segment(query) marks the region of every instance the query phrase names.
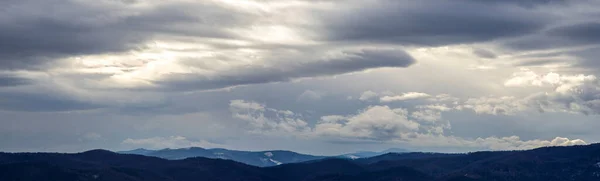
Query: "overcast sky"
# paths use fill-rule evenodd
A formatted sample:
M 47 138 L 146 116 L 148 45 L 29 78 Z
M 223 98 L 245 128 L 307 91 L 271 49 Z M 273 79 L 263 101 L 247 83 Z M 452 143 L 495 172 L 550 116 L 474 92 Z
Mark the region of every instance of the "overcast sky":
M 304 153 L 328 155 L 361 150 L 382 150 L 388 148 L 403 148 L 418 151 L 458 152 L 480 150 L 506 150 L 594 143 L 600 141 L 600 12 L 600 0 L 336 0 L 95 0 L 1 0 L 0 5 L 0 151 L 44 151 L 75 152 L 98 148 L 117 150 L 148 148 L 216 147 L 245 150 L 285 149 Z

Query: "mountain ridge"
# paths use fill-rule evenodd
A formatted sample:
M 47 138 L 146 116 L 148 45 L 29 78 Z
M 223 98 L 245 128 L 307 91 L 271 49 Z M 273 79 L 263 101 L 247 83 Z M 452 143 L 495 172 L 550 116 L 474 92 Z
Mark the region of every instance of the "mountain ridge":
M 147 156 L 151 156 L 173 160 L 176 160 L 195 157 L 215 158 L 232 160 L 255 166 L 264 167 L 274 166 L 283 164 L 303 162 L 322 159 L 332 157 L 352 159 L 357 159 L 381 155 L 394 151 L 407 151 L 407 150 L 396 148 L 392 148 L 379 152 L 358 152 L 334 156 L 321 156 L 305 154 L 295 152 L 286 150 L 247 151 L 232 150 L 221 148 L 188 147 L 188 148 L 169 149 L 171 148 L 156 150 L 152 150 L 141 148 L 125 151 L 118 151 L 118 153 L 129 154 L 134 154 Z
M 329 158 L 305 162 L 284 164 L 270 167 L 259 167 L 228 160 L 197 157 L 178 160 L 170 160 L 154 157 L 130 154 L 121 154 L 105 150 L 92 150 L 80 153 L 69 154 L 61 153 L 0 153 L 0 180 L 13 181 L 55 180 L 68 181 L 147 181 L 163 180 L 170 181 L 190 181 L 199 179 L 213 181 L 361 181 L 365 180 L 382 181 L 408 180 L 415 181 L 459 181 L 464 180 L 487 181 L 563 181 L 567 180 L 588 181 L 600 181 L 600 144 L 592 144 L 587 146 L 548 147 L 522 151 L 488 151 L 457 154 L 429 153 L 387 154 L 376 157 L 353 160 L 338 158 Z

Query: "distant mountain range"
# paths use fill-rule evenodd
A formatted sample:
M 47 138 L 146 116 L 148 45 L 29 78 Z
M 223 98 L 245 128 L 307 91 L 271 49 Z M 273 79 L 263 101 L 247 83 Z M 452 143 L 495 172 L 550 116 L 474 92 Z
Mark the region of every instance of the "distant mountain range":
M 411 151 L 409 151 L 404 149 L 396 148 L 392 148 L 380 152 L 364 151 L 346 154 L 338 156 L 336 157 L 345 158 L 354 159 L 367 158 L 382 155 L 389 153 L 406 153 Z
M 229 160 L 204 158 L 200 157 L 177 160 L 170 160 L 154 157 L 130 154 L 120 154 L 104 150 L 95 150 L 74 154 L 48 153 L 0 153 L 0 181 L 37 181 L 41 180 L 72 181 L 194 181 L 198 180 L 211 181 L 402 181 L 596 181 L 600 180 L 600 144 L 583 146 L 551 147 L 522 151 L 479 152 L 460 154 L 422 153 L 390 153 L 370 158 L 354 159 L 327 158 L 299 163 L 285 164 L 269 167 L 257 167 Z
M 190 147 L 192 148 L 169 149 L 155 150 L 139 149 L 117 152 L 123 154 L 133 154 L 157 157 L 172 160 L 177 160 L 189 158 L 198 157 L 221 159 L 231 160 L 255 166 L 264 167 L 273 166 L 290 163 L 306 162 L 307 161 L 329 158 L 328 156 L 317 156 L 297 153 L 295 152 L 278 150 L 266 151 L 258 151 L 254 152 L 250 151 L 242 151 L 223 149 L 221 148 L 207 149 L 196 147 Z M 331 156 L 337 158 L 341 158 L 356 159 L 376 156 L 394 152 L 396 153 L 407 152 L 406 150 L 394 148 L 395 149 L 390 149 L 380 152 L 359 152 L 337 156 Z

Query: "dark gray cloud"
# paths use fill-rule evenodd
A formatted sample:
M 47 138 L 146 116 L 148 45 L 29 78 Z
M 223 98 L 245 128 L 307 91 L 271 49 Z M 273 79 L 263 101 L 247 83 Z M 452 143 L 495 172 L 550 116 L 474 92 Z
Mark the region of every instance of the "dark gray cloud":
M 586 22 L 570 25 L 564 26 L 552 29 L 547 32 L 548 35 L 570 40 L 584 44 L 600 44 L 600 22 Z
M 573 1 L 559 0 L 417 0 L 330 0 L 316 6 L 311 0 L 289 5 L 290 9 L 276 9 L 270 2 L 284 3 L 288 1 L 264 0 L 254 1 L 264 6 L 224 7 L 223 1 L 214 1 L 110 0 L 87 1 L 77 0 L 0 0 L 0 73 L 0 91 L 0 151 L 47 150 L 59 151 L 95 148 L 116 148 L 125 138 L 142 138 L 184 136 L 200 140 L 221 139 L 241 149 L 309 149 L 321 154 L 325 152 L 334 153 L 376 145 L 380 150 L 395 145 L 367 141 L 359 145 L 355 139 L 345 144 L 335 144 L 325 141 L 271 137 L 257 137 L 245 134 L 248 128 L 233 120 L 227 109 L 231 99 L 253 100 L 279 110 L 292 110 L 311 126 L 324 115 L 353 115 L 372 104 L 355 100 L 364 90 L 406 92 L 451 93 L 456 96 L 468 97 L 498 93 L 511 96 L 520 91 L 489 86 L 500 85 L 502 66 L 495 71 L 471 73 L 453 66 L 464 62 L 432 62 L 438 55 L 415 51 L 415 57 L 424 57 L 423 64 L 400 71 L 390 69 L 327 79 L 295 82 L 290 80 L 323 76 L 331 76 L 384 67 L 409 67 L 416 61 L 402 50 L 390 50 L 385 47 L 420 46 L 435 46 L 476 43 L 484 43 L 486 48 L 510 40 L 517 43 L 503 45 L 513 50 L 520 51 L 595 45 L 598 13 L 590 13 L 586 16 L 577 15 L 569 6 L 590 0 Z M 547 113 L 542 117 L 527 113 L 519 116 L 476 115 L 470 112 L 449 111 L 441 114 L 453 124 L 446 134 L 469 138 L 519 135 L 524 139 L 553 138 L 558 135 L 594 141 L 600 137 L 592 129 L 597 122 L 592 116 L 584 117 L 571 114 Z M 598 87 L 591 84 L 567 95 L 552 94 L 538 97 L 540 107 L 555 104 L 565 105 L 557 107 L 594 115 L 600 109 Z M 600 49 L 596 48 L 559 52 L 525 53 L 515 65 L 534 66 L 569 61 L 555 57 L 575 55 L 580 59 L 579 66 L 590 66 L 596 74 Z M 56 59 L 87 55 L 99 55 L 116 52 L 104 62 L 104 56 L 89 58 L 93 65 L 82 65 L 66 61 L 57 66 Z M 305 89 L 327 93 L 318 102 L 296 100 Z M 417 111 L 416 106 L 429 103 L 424 100 L 390 103 L 393 108 L 405 108 L 411 112 Z M 494 49 L 472 51 L 482 58 L 510 55 L 510 51 Z M 141 91 L 127 81 L 147 78 L 157 86 Z M 86 133 L 98 133 L 107 141 L 102 143 L 77 140 Z M 286 82 L 254 86 L 243 86 L 229 91 L 177 92 L 215 89 L 273 82 Z M 285 27 L 290 29 L 303 41 L 289 43 Z M 174 47 L 147 48 L 145 44 L 154 40 Z M 379 138 L 390 139 L 391 130 L 375 129 Z M 268 33 L 270 26 L 284 26 L 283 32 Z M 283 42 L 260 41 L 272 35 Z M 149 60 L 137 56 L 137 52 L 151 54 Z M 579 103 L 586 110 L 574 110 L 573 103 Z M 384 47 L 352 52 L 359 47 Z M 138 62 L 113 59 L 141 58 Z M 167 60 L 162 58 L 161 50 L 168 51 Z M 114 74 L 121 71 L 128 72 L 123 78 Z M 253 33 L 266 34 L 262 37 L 250 37 Z M 177 74 L 179 67 L 190 74 Z M 436 69 L 435 75 L 422 73 Z M 312 11 L 306 14 L 285 13 Z M 62 146 L 85 146 L 68 149 Z M 416 77 L 423 80 L 407 81 Z M 178 43 L 186 44 L 182 50 Z M 14 69 L 37 69 L 23 71 Z M 332 52 L 340 54 L 328 56 Z
M 65 0 L 24 0 L 22 1 L 3 1 L 0 11 L 0 38 L 0 69 L 10 69 L 35 68 L 49 63 L 56 58 L 84 55 L 117 52 L 146 48 L 141 44 L 157 35 L 190 36 L 197 38 L 207 37 L 214 38 L 232 37 L 233 35 L 220 30 L 224 27 L 232 27 L 249 21 L 249 17 L 241 13 L 235 13 L 210 3 L 181 4 L 171 4 L 165 3 L 149 9 L 134 8 L 135 1 L 98 1 L 85 3 Z
M 476 55 L 482 58 L 486 58 L 491 59 L 497 58 L 497 55 L 494 53 L 488 50 L 484 49 L 476 48 L 478 49 L 474 49 L 473 52 Z
M 566 25 L 558 26 L 551 28 L 538 34 L 528 36 L 505 42 L 501 46 L 510 50 L 517 51 L 555 50 L 561 50 L 549 53 L 537 53 L 520 58 L 532 58 L 535 60 L 526 60 L 520 63 L 526 66 L 534 65 L 533 66 L 557 63 L 570 63 L 575 66 L 586 68 L 594 68 L 600 66 L 597 58 L 600 54 L 597 50 L 600 43 L 600 23 L 593 21 L 571 23 Z M 565 59 L 565 56 L 575 58 Z
M 65 111 L 86 110 L 99 108 L 104 107 L 93 103 L 78 100 L 74 98 L 67 97 L 54 95 L 33 94 L 29 93 L 7 92 L 2 92 L 0 95 L 0 109 L 5 110 L 15 111 L 36 112 L 56 112 Z
M 320 60 L 303 60 L 303 58 L 313 58 L 311 57 L 305 57 L 291 58 L 279 64 L 273 65 L 250 65 L 237 69 L 225 71 L 221 71 L 216 75 L 207 76 L 195 74 L 175 74 L 171 75 L 165 79 L 154 82 L 165 89 L 190 90 L 205 90 L 225 88 L 234 86 L 287 81 L 298 78 L 325 76 L 329 76 L 360 71 L 368 69 L 388 67 L 407 67 L 416 62 L 412 57 L 402 50 L 389 50 L 367 49 L 357 52 L 345 52 L 346 55 L 342 57 L 319 59 Z
M 326 30 L 326 39 L 341 41 L 368 41 L 420 45 L 429 45 L 433 46 L 451 44 L 486 41 L 500 38 L 526 35 L 538 31 L 547 25 L 553 17 L 548 14 L 518 6 L 501 4 L 477 3 L 465 1 L 395 1 L 382 0 L 375 3 L 363 5 L 359 8 L 344 8 L 336 13 L 323 13 Z
M 10 87 L 23 85 L 27 85 L 33 83 L 31 79 L 24 78 L 16 76 L 10 75 L 4 75 L 0 74 L 0 88 L 5 87 Z
M 600 67 L 600 63 L 599 59 L 600 55 L 600 46 L 597 46 L 592 48 L 576 51 L 575 51 L 568 53 L 576 56 L 581 60 L 576 64 L 585 67 L 593 69 L 591 70 L 595 72 L 597 71 L 596 67 Z
M 560 26 L 551 28 L 538 34 L 533 35 L 509 41 L 504 44 L 505 47 L 516 50 L 538 50 L 542 49 L 565 48 L 594 44 L 598 44 L 600 41 L 600 35 L 596 32 L 600 32 L 600 23 L 596 22 L 582 22 L 578 23 Z
M 514 4 L 519 5 L 524 7 L 533 8 L 542 5 L 564 5 L 568 4 L 568 0 L 462 0 L 465 1 L 474 3 L 491 4 Z
M 541 66 L 551 64 L 555 64 L 560 63 L 565 61 L 566 60 L 554 59 L 538 59 L 536 60 L 524 60 L 515 63 L 514 65 L 517 66 L 530 67 Z
M 597 60 L 600 55 L 600 46 L 593 46 L 579 49 L 559 51 L 550 53 L 539 53 L 523 56 L 519 56 L 516 58 L 524 58 L 512 64 L 518 66 L 543 66 L 553 64 L 561 64 L 568 63 L 572 66 L 579 69 L 577 71 L 583 71 L 587 74 L 597 74 L 597 68 L 600 67 L 600 61 Z M 568 47 L 562 47 L 565 48 L 570 48 Z

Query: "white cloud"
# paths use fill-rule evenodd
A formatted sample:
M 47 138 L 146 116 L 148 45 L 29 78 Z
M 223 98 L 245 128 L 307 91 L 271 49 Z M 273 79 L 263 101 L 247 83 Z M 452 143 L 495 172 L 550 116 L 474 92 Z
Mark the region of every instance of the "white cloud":
M 171 148 L 175 149 L 176 148 L 200 147 L 205 148 L 224 148 L 224 145 L 213 143 L 203 140 L 194 141 L 182 136 L 171 136 L 169 137 L 157 137 L 138 139 L 134 139 L 130 138 L 123 140 L 121 144 L 131 147 L 138 148 L 158 149 Z
M 561 79 L 561 83 L 557 85 L 553 92 L 540 93 L 529 96 L 527 100 L 530 106 L 541 111 L 554 112 L 565 112 L 589 114 L 600 114 L 600 84 L 595 76 L 586 76 L 580 75 L 578 76 L 566 77 L 565 79 Z
M 504 85 L 508 87 L 515 87 L 538 86 L 571 86 L 574 84 L 579 84 L 579 83 L 596 79 L 596 77 L 592 75 L 561 75 L 557 73 L 551 72 L 544 75 L 540 75 L 535 72 L 528 69 L 524 69 L 519 72 L 514 73 L 511 79 L 505 81 Z M 556 91 L 559 91 L 558 87 Z M 565 89 L 564 87 L 559 89 Z
M 557 137 L 552 140 L 538 140 L 540 139 L 523 141 L 517 136 L 511 136 L 509 137 L 505 137 L 499 138 L 495 137 L 481 138 L 476 139 L 472 144 L 479 145 L 489 148 L 493 150 L 521 150 L 532 149 L 540 147 L 553 146 L 563 146 L 582 145 L 587 144 L 584 140 L 578 139 L 571 140 L 567 138 Z
M 467 109 L 472 110 L 478 114 L 505 115 L 513 115 L 528 111 L 551 112 L 560 112 L 590 114 L 600 114 L 600 81 L 593 75 L 563 75 L 556 73 L 549 73 L 544 75 L 540 75 L 533 71 L 525 69 L 512 75 L 514 76 L 506 81 L 504 85 L 510 87 L 540 87 L 542 91 L 523 96 L 487 96 L 475 98 L 468 98 L 464 103 L 457 99 L 450 107 L 438 105 L 417 106 L 422 108 L 427 107 L 431 109 L 450 110 L 448 109 L 461 110 Z M 437 102 L 445 102 L 440 99 L 430 99 L 430 101 Z
M 265 106 L 261 104 L 254 102 L 249 102 L 242 100 L 231 100 L 229 105 L 232 112 L 251 111 L 263 111 L 265 110 Z
M 324 93 L 311 90 L 307 90 L 302 93 L 302 94 L 298 96 L 297 100 L 300 101 L 318 101 L 322 99 L 322 96 L 324 96 Z
M 431 97 L 431 95 L 425 93 L 415 92 L 410 92 L 406 93 L 401 94 L 403 95 L 389 96 L 385 96 L 380 98 L 380 101 L 383 102 L 387 102 L 402 101 L 416 99 L 421 99 Z
M 561 146 L 584 145 L 588 143 L 580 139 L 572 139 L 560 137 L 557 137 L 551 140 L 542 140 L 538 139 L 530 140 L 522 140 L 519 136 L 497 137 L 487 137 L 483 138 L 469 139 L 453 136 L 449 136 L 429 134 L 413 134 L 408 142 L 416 146 L 430 146 L 434 145 L 439 146 L 471 148 L 473 149 L 500 150 L 523 150 L 551 146 Z
M 364 101 L 368 101 L 374 99 L 378 97 L 378 94 L 376 92 L 368 90 L 364 92 L 360 95 L 359 100 Z
M 300 116 L 288 110 L 279 110 L 271 108 L 264 108 L 266 106 L 255 102 L 251 102 L 242 100 L 232 100 L 230 104 L 230 110 L 233 117 L 245 121 L 250 124 L 251 130 L 249 132 L 261 134 L 270 134 L 301 133 L 310 131 L 310 129 L 307 122 L 301 119 Z M 267 114 L 272 114 L 272 116 L 268 116 Z
M 549 73 L 545 75 L 541 75 L 529 70 L 524 70 L 514 74 L 512 78 L 506 81 L 505 86 L 518 86 L 522 87 L 531 86 L 545 86 L 548 90 L 544 92 L 540 92 L 530 95 L 519 100 L 512 97 L 510 99 L 501 98 L 502 101 L 495 102 L 502 102 L 504 106 L 499 108 L 502 110 L 507 110 L 506 108 L 511 107 L 521 109 L 524 107 L 544 112 L 565 112 L 589 114 L 600 114 L 600 81 L 593 75 L 561 75 L 557 73 Z M 490 107 L 487 107 L 487 112 L 490 112 Z M 486 107 L 481 108 L 485 109 Z
M 454 104 L 458 104 L 458 102 L 460 99 L 449 94 L 440 94 L 433 97 L 429 98 L 430 101 L 436 102 L 440 102 Z
M 452 107 L 448 107 L 448 106 L 444 104 L 441 104 L 437 103 L 439 104 L 435 104 L 425 105 L 418 106 L 415 108 L 423 109 L 427 109 L 441 111 L 449 111 L 453 109 Z
M 427 109 L 423 109 L 425 110 L 421 110 L 412 112 L 411 117 L 417 120 L 421 120 L 433 122 L 441 119 L 441 113 L 439 110 Z
M 403 109 L 392 109 L 386 106 L 372 106 L 360 112 L 356 115 L 342 116 L 338 115 L 324 116 L 315 126 L 313 134 L 326 138 L 350 141 L 369 141 L 399 143 L 407 143 L 412 146 L 421 146 L 458 147 L 474 149 L 499 150 L 521 150 L 549 146 L 566 146 L 588 144 L 580 139 L 572 139 L 560 137 L 550 140 L 542 140 L 538 139 L 530 140 L 523 140 L 518 136 L 496 137 L 479 137 L 475 139 L 471 139 L 453 136 L 444 134 L 444 130 L 451 129 L 450 122 L 442 121 L 440 110 L 430 109 L 423 107 L 419 110 L 411 113 Z M 418 121 L 412 121 L 408 118 L 412 118 Z
M 403 132 L 411 132 L 419 129 L 419 123 L 409 120 L 407 116 L 408 112 L 403 109 L 392 109 L 387 106 L 372 106 L 355 115 L 345 117 L 335 116 L 329 116 L 323 117 L 321 121 L 316 125 L 314 130 L 316 135 L 329 136 L 336 136 L 350 138 L 355 138 L 371 140 L 387 140 L 394 139 L 402 135 Z
M 320 119 L 319 123 L 337 123 L 346 119 L 346 117 L 345 116 L 337 115 L 327 115 L 329 116 L 324 116 Z
M 522 99 L 520 100 L 514 97 L 505 96 L 503 97 L 497 97 L 489 96 L 491 97 L 470 98 L 459 107 L 463 109 L 468 109 L 472 110 L 478 114 L 506 115 L 511 115 L 523 111 L 527 110 L 526 104 L 525 106 Z

